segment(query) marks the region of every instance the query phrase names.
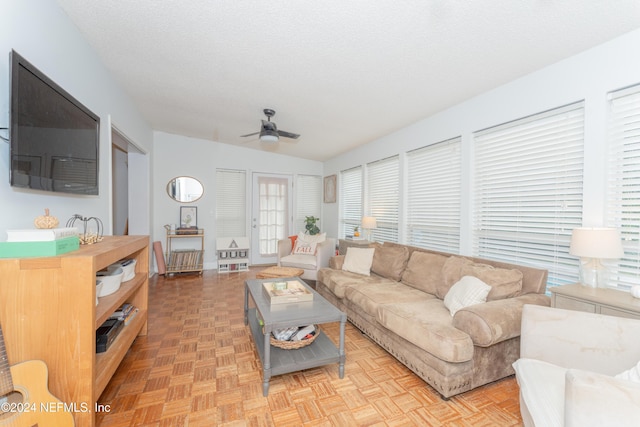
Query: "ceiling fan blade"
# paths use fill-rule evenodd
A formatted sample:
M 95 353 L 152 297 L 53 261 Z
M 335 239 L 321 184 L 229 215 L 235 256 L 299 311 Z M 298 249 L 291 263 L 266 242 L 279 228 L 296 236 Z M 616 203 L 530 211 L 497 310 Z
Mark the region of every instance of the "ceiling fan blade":
M 280 136 L 293 139 L 296 139 L 300 137 L 300 136 L 301 135 L 292 133 L 285 131 L 279 130 L 277 131 Z
M 244 135 L 241 135 L 241 137 L 247 137 L 255 135 L 257 135 L 261 132 L 255 132 L 253 133 L 248 134 Z

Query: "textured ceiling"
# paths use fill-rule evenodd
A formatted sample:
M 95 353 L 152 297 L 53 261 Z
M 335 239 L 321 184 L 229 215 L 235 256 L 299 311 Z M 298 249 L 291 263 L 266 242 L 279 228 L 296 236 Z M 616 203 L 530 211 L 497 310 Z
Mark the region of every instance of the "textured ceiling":
M 640 27 L 640 0 L 378 0 L 374 1 L 314 0 L 181 0 L 57 0 L 155 130 L 317 160 L 324 160 L 385 135 L 488 90 Z M 278 128 L 303 135 L 293 144 L 284 139 L 268 147 L 254 138 L 239 137 L 259 130 L 263 107 L 275 109 Z

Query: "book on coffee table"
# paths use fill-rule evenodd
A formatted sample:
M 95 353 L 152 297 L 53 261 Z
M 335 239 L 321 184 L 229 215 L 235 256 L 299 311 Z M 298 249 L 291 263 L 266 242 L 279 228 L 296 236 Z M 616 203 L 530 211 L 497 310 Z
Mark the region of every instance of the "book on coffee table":
M 294 302 L 313 301 L 313 294 L 302 284 L 296 280 L 280 281 L 272 281 L 264 282 L 263 286 L 265 293 L 269 299 L 271 304 L 281 304 Z

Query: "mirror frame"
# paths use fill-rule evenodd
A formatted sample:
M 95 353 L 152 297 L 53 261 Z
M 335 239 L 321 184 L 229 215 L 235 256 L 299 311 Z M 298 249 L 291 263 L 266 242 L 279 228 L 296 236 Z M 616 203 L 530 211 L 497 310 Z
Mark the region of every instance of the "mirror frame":
M 166 187 L 166 191 L 169 197 L 173 200 L 180 203 L 189 203 L 194 202 L 200 199 L 204 194 L 204 185 L 196 178 L 189 176 L 178 176 L 173 178 L 168 182 Z M 175 185 L 176 181 L 182 178 L 183 179 L 189 179 L 194 181 L 200 186 L 201 190 L 200 195 L 192 200 L 182 200 L 178 199 L 174 191 L 172 191 L 172 184 Z

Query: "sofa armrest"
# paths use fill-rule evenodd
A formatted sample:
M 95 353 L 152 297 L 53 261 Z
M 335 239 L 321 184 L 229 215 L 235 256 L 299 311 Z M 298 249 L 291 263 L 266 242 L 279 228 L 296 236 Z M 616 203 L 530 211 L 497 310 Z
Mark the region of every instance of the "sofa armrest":
M 520 356 L 544 361 L 567 368 L 573 368 L 596 372 L 608 375 L 614 375 L 635 366 L 640 359 L 640 320 L 609 316 L 593 313 L 527 305 L 523 309 Z
M 326 238 L 323 242 L 319 243 L 316 248 L 316 265 L 318 269 L 329 266 L 329 262 L 331 257 L 335 256 L 335 239 L 331 238 Z
M 581 427 L 590 426 L 638 426 L 638 414 L 640 414 L 640 384 L 630 381 L 618 379 L 605 375 L 581 370 L 569 369 L 565 376 L 565 396 L 564 411 L 565 423 L 567 427 L 577 426 Z
M 292 250 L 292 246 L 291 241 L 290 239 L 281 239 L 283 240 L 278 240 L 277 248 L 277 252 L 278 266 L 280 266 L 280 262 L 281 258 L 291 254 Z
M 333 257 L 332 257 L 329 262 L 329 267 L 335 270 L 342 270 L 342 267 L 344 263 L 345 255 L 338 255 Z
M 522 312 L 524 304 L 534 304 L 547 306 L 551 303 L 549 297 L 542 294 L 525 294 L 517 297 L 487 302 L 466 307 L 458 311 L 453 318 L 453 326 L 469 334 L 475 346 L 486 347 L 516 337 L 520 336 Z

